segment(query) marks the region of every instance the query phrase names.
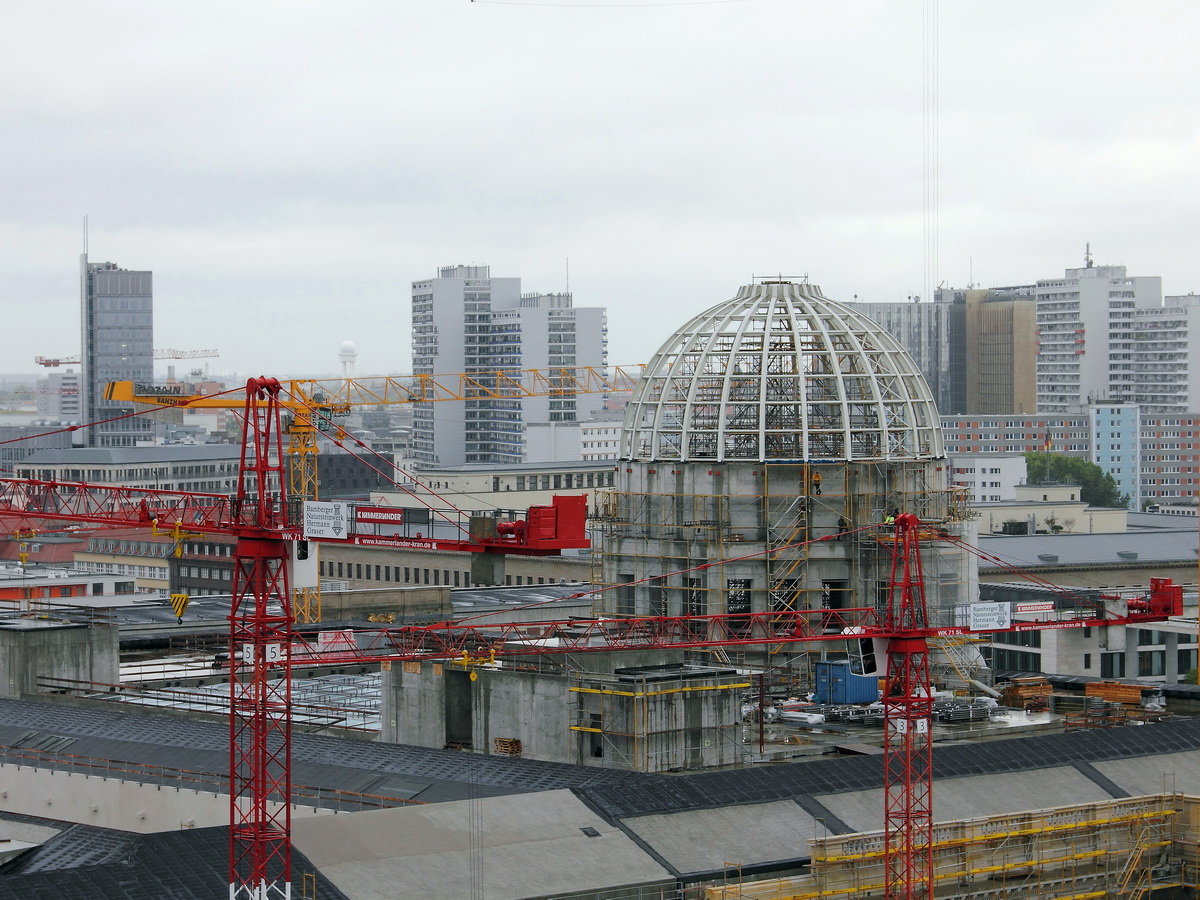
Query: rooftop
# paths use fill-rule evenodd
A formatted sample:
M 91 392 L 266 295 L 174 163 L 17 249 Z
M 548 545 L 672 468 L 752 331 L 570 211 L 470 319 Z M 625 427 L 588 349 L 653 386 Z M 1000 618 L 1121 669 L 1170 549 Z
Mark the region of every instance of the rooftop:
M 882 820 L 882 757 L 870 756 L 825 759 L 684 775 L 652 775 L 299 734 L 294 739 L 295 782 L 301 790 L 356 791 L 394 799 L 396 807 L 295 821 L 296 871 L 320 871 L 322 898 L 358 900 L 393 897 L 397 882 L 427 885 L 424 898 L 462 897 L 469 883 L 471 847 L 484 856 L 490 898 L 514 898 L 638 884 L 689 882 L 718 876 L 727 865 L 766 872 L 794 866 L 808 855 L 807 839 L 823 833 L 877 830 Z M 1148 725 L 935 747 L 935 818 L 940 821 L 1161 792 L 1165 781 L 1187 785 L 1200 775 L 1200 720 L 1177 720 Z M 225 882 L 226 829 L 202 828 L 141 835 L 0 813 L 0 833 L 43 845 L 0 870 L 0 893 L 9 898 L 216 897 Z M 227 726 L 141 712 L 4 700 L 0 704 L 0 781 L 16 774 L 9 765 L 67 768 L 89 758 L 115 761 L 124 779 L 160 780 L 181 769 L 209 776 L 218 787 L 227 762 Z M 433 804 L 401 807 L 407 799 Z
M 1174 530 L 1136 531 L 1118 533 L 1022 535 L 980 535 L 977 546 L 989 555 L 999 558 L 1009 565 L 1025 569 L 1048 565 L 1071 566 L 1099 565 L 1126 566 L 1131 564 L 1176 563 L 1183 561 L 1197 561 L 1198 541 L 1196 528 L 1182 528 Z M 981 560 L 980 570 L 988 570 L 996 567 Z

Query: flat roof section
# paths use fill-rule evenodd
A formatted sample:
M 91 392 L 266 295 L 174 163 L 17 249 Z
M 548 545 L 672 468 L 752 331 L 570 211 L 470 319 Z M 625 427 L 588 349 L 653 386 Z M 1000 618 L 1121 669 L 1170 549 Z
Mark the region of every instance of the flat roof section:
M 395 900 L 400 885 L 418 889 L 423 900 L 456 900 L 473 895 L 473 872 L 481 871 L 486 885 L 478 887 L 491 897 L 553 896 L 591 890 L 600 891 L 645 884 L 675 885 L 673 876 L 624 833 L 595 814 L 568 790 L 535 794 L 317 817 L 293 823 L 293 844 L 342 891 L 356 900 Z
M 747 867 L 795 859 L 809 854 L 807 841 L 826 832 L 826 826 L 792 800 L 766 802 L 676 813 L 647 815 L 622 819 L 620 823 L 623 829 L 634 834 L 682 876 L 736 866 Z

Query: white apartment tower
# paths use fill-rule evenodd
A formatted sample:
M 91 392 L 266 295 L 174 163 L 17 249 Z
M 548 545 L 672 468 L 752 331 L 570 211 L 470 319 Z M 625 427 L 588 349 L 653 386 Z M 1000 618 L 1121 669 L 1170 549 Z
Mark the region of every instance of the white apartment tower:
M 36 402 L 38 414 L 48 418 L 62 421 L 79 422 L 81 418 L 80 402 L 81 388 L 81 374 L 73 369 L 69 369 L 61 373 L 50 373 L 48 377 L 38 382 Z
M 1139 402 L 1139 391 L 1144 382 L 1139 370 L 1143 365 L 1139 347 L 1138 310 L 1162 309 L 1161 277 L 1128 277 L 1125 266 L 1094 266 L 1089 256 L 1085 267 L 1066 270 L 1064 277 L 1036 282 L 1036 317 L 1039 340 L 1037 360 L 1037 411 L 1054 415 L 1101 400 Z
M 522 293 L 519 277 L 492 278 L 489 266 L 452 266 L 440 268 L 437 277 L 412 283 L 413 374 L 440 375 L 464 373 L 486 382 L 501 373 L 606 365 L 606 313 L 602 308 L 575 308 L 570 293 Z M 572 429 L 603 407 L 602 394 L 582 394 L 507 400 L 469 399 L 458 402 L 415 403 L 414 409 L 413 457 L 420 463 L 445 467 L 476 463 L 506 464 L 531 461 L 525 426 L 536 423 Z
M 1134 368 L 1134 400 L 1147 413 L 1180 415 L 1200 407 L 1200 367 L 1189 364 L 1189 348 L 1200 348 L 1200 296 L 1190 294 L 1183 296 L 1167 296 L 1161 306 L 1137 309 L 1135 313 Z

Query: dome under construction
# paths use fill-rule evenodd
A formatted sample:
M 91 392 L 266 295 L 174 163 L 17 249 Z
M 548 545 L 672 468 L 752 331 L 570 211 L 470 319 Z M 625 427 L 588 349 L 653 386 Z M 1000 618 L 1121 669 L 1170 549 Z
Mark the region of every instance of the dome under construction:
M 850 306 L 826 298 L 815 284 L 778 280 L 743 286 L 734 298 L 708 309 L 680 327 L 652 358 L 634 392 L 626 415 L 622 459 L 652 461 L 774 461 L 819 462 L 933 459 L 943 455 L 940 423 L 932 394 L 911 357 L 891 334 Z
M 596 521 L 601 537 L 592 549 L 606 589 L 598 593 L 597 613 L 620 616 L 743 616 L 747 614 L 804 613 L 826 633 L 865 611 L 885 607 L 895 545 L 885 521 L 899 509 L 960 538 L 970 538 L 973 526 L 948 478 L 939 419 L 932 394 L 911 358 L 892 335 L 852 307 L 827 299 L 816 285 L 780 279 L 741 287 L 733 298 L 691 318 L 661 346 L 633 392 L 622 435 L 622 455 L 611 490 L 598 492 Z M 977 596 L 977 574 L 969 553 L 950 541 L 921 548 L 931 623 L 953 624 L 958 606 Z M 802 684 L 808 652 L 846 652 L 844 641 L 833 649 L 810 644 L 795 648 L 795 677 Z

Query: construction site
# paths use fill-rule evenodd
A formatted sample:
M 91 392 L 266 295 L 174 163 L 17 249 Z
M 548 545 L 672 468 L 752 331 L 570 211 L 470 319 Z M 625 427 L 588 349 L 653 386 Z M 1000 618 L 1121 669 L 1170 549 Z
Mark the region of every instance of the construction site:
M 316 503 L 314 480 L 295 471 L 315 451 L 317 409 L 286 452 L 280 440 L 280 383 L 260 378 L 247 384 L 244 417 L 247 450 L 238 497 L 6 481 L 0 516 L 22 529 L 36 519 L 153 525 L 238 538 L 235 582 L 221 672 L 228 679 L 196 707 L 170 709 L 168 690 L 210 684 L 214 674 L 182 669 L 163 681 L 157 712 L 132 710 L 117 677 L 119 615 L 0 619 L 4 647 L 11 648 L 0 702 L 0 891 L 15 898 L 58 896 L 572 898 L 572 900 L 1194 897 L 1200 888 L 1198 801 L 1187 787 L 1200 775 L 1200 733 L 1194 719 L 1145 715 L 1132 727 L 1081 727 L 1021 716 L 1041 686 L 1011 689 L 1023 706 L 1002 723 L 981 635 L 1039 629 L 1101 628 L 1115 650 L 1126 627 L 1183 616 L 1183 591 L 1164 578 L 1128 595 L 1079 595 L 1065 586 L 1032 617 L 1015 615 L 1014 603 L 980 603 L 974 518 L 964 492 L 950 483 L 936 407 L 927 385 L 894 337 L 804 279 L 744 285 L 734 297 L 685 322 L 660 348 L 634 384 L 612 487 L 598 489 L 588 510 L 578 497 L 530 508 L 521 520 L 474 517 L 452 537 L 422 537 L 422 548 L 472 554 L 479 584 L 496 577 L 506 556 L 590 547 L 592 581 L 519 606 L 520 615 L 504 624 L 500 612 L 392 627 L 366 621 L 322 633 L 315 552 L 321 541 L 390 547 L 398 556 L 417 540 L 403 533 L 382 533 L 353 507 L 309 506 L 299 522 L 283 497 Z M 361 697 L 361 731 L 327 729 L 316 711 L 292 706 L 301 695 L 298 672 L 339 677 L 337 691 Z M 1116 725 L 1080 705 L 1083 725 Z

